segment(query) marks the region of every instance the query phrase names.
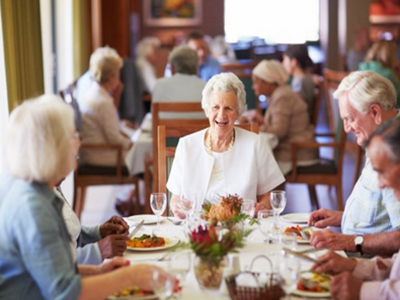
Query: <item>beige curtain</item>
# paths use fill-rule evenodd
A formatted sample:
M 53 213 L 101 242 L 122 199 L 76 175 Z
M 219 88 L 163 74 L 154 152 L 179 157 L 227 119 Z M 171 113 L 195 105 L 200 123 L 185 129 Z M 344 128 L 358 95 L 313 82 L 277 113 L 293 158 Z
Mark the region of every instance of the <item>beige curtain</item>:
M 77 78 L 87 71 L 89 66 L 90 52 L 90 35 L 89 22 L 90 0 L 74 0 L 73 5 L 73 41 L 74 49 L 73 47 L 74 57 L 74 77 Z
M 40 19 L 40 7 L 39 0 L 1 0 L 1 14 L 3 30 L 5 63 L 7 82 L 9 110 L 11 111 L 13 108 L 26 99 L 38 96 L 44 93 L 42 54 Z

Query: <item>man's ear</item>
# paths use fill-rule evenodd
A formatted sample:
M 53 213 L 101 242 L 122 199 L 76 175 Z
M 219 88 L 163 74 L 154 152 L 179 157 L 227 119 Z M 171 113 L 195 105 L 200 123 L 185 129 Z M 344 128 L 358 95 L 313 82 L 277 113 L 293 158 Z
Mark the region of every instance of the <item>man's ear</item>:
M 382 107 L 378 104 L 375 103 L 370 106 L 370 110 L 375 123 L 375 124 L 379 125 L 382 124 Z

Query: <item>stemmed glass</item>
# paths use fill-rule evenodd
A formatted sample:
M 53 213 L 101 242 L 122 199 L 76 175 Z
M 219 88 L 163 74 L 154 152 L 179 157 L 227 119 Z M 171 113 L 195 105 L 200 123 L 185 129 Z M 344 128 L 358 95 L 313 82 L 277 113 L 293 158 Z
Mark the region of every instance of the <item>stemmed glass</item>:
M 270 196 L 270 201 L 272 208 L 276 211 L 277 215 L 278 216 L 279 216 L 281 212 L 285 209 L 287 201 L 286 192 L 284 191 L 278 190 L 274 190 L 276 191 L 271 191 Z
M 259 211 L 257 216 L 258 220 L 258 227 L 261 233 L 266 237 L 267 247 L 267 253 L 272 255 L 271 251 L 268 251 L 269 247 L 269 245 L 272 241 L 272 236 L 275 230 L 276 214 L 277 213 L 273 210 L 265 209 Z
M 160 221 L 160 217 L 164 212 L 166 208 L 167 201 L 167 197 L 165 193 L 152 193 L 150 197 L 150 205 L 153 212 L 157 217 L 157 230 L 161 230 Z
M 157 269 L 153 273 L 153 280 L 151 281 L 151 285 L 154 293 L 159 300 L 164 300 L 168 298 L 172 295 L 174 286 L 174 282 L 170 279 L 169 278 L 165 279 L 165 282 L 159 279 L 160 275 Z
M 288 299 L 291 292 L 296 289 L 300 276 L 300 264 L 298 260 L 292 256 L 285 254 L 281 256 L 279 263 L 279 282 L 286 295 L 286 299 Z
M 186 219 L 192 219 L 193 217 L 194 212 L 197 206 L 197 193 L 193 191 L 186 191 L 179 194 L 179 203 L 180 207 L 185 215 L 186 215 Z

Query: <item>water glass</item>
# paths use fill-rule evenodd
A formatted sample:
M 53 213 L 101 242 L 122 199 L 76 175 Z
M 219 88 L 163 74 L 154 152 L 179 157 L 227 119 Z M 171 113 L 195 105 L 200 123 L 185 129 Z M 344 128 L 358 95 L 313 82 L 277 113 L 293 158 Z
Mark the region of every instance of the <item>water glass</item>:
M 192 252 L 185 250 L 182 251 L 175 252 L 171 254 L 170 253 L 169 267 L 169 271 L 180 281 L 180 285 L 184 286 L 186 279 L 191 267 L 191 256 Z
M 191 219 L 193 216 L 194 211 L 196 210 L 197 204 L 197 193 L 193 191 L 184 191 L 186 192 L 181 192 L 179 196 L 179 204 L 182 211 L 186 216 L 186 219 Z
M 156 270 L 153 273 L 153 278 L 151 284 L 154 293 L 159 300 L 164 300 L 168 298 L 173 294 L 174 282 L 171 280 L 167 278 L 163 283 L 163 281 L 159 279 L 159 272 L 160 271 Z
M 276 211 L 278 216 L 279 216 L 281 212 L 285 209 L 287 202 L 286 192 L 284 191 L 279 190 L 275 190 L 270 192 L 270 201 L 272 208 Z
M 270 245 L 269 245 L 272 241 L 273 234 L 275 230 L 277 220 L 276 216 L 276 212 L 273 210 L 268 209 L 264 209 L 259 211 L 257 216 L 258 222 L 258 227 L 261 233 L 265 236 L 266 240 L 263 240 L 267 242 L 267 253 L 272 254 L 270 250 L 269 252 Z
M 296 289 L 300 276 L 300 264 L 298 260 L 292 256 L 282 255 L 279 261 L 279 283 L 281 287 L 284 291 L 286 295 L 286 299 L 290 299 L 289 298 L 290 293 Z
M 160 217 L 164 212 L 166 208 L 167 202 L 167 197 L 165 193 L 152 193 L 150 196 L 150 205 L 153 212 L 157 217 L 157 230 L 161 230 L 160 223 Z

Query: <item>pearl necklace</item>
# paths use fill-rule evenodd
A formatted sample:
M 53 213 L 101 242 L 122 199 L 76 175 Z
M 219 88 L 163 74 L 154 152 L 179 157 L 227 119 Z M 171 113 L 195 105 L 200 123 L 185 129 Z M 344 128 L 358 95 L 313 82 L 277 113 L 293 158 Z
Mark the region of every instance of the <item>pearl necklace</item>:
M 209 128 L 208 132 L 207 143 L 207 151 L 211 156 L 212 154 L 212 135 Z M 233 129 L 232 136 L 232 137 L 229 145 L 227 151 L 231 150 L 233 146 L 235 138 L 235 132 Z

